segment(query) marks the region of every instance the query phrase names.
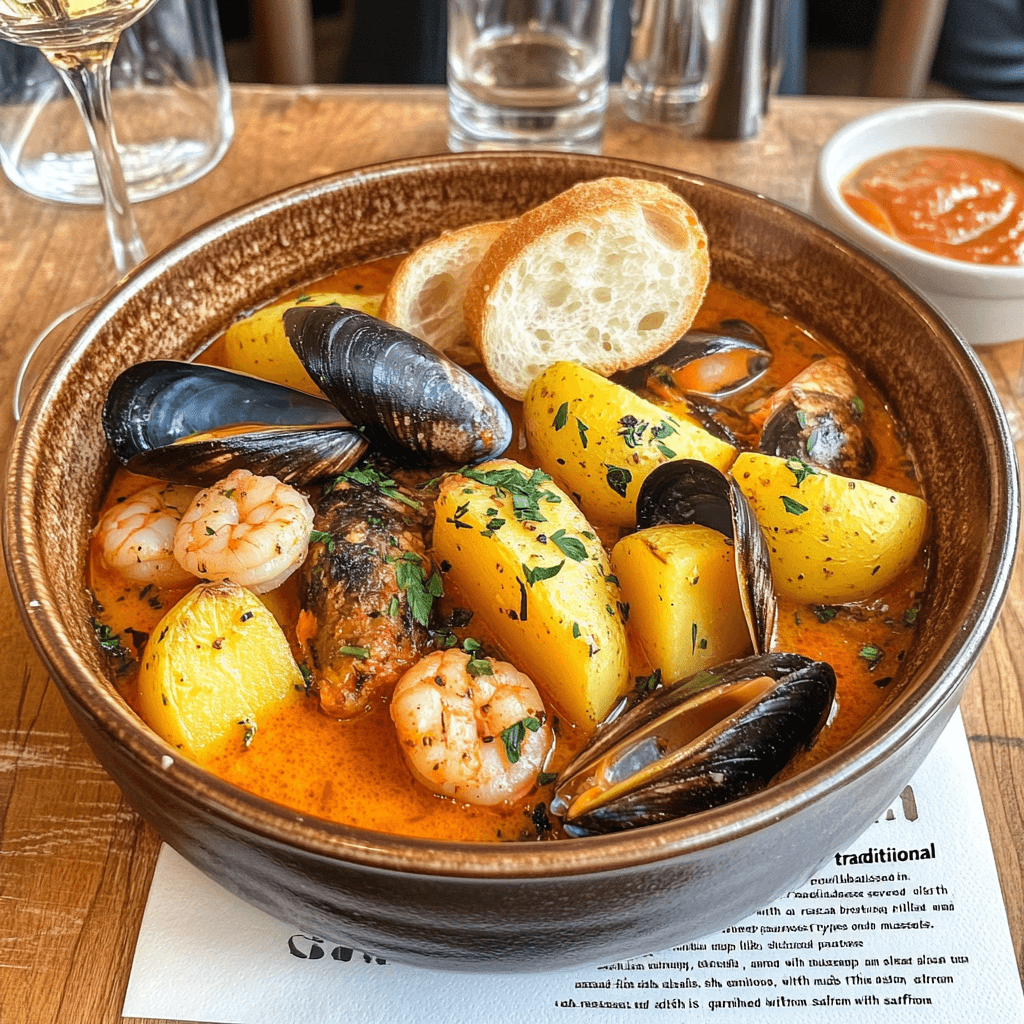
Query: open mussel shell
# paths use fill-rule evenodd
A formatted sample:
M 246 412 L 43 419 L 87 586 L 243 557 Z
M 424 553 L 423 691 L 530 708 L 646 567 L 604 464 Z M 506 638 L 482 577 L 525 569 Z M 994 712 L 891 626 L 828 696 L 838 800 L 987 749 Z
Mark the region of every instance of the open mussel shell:
M 691 330 L 678 339 L 672 346 L 649 363 L 618 375 L 613 379 L 627 387 L 643 387 L 649 375 L 654 375 L 684 394 L 715 399 L 731 395 L 753 383 L 765 373 L 771 364 L 772 354 L 762 333 L 745 321 L 737 319 L 722 320 L 715 330 Z
M 644 529 L 658 525 L 695 523 L 718 531 L 733 541 L 739 592 L 755 655 L 769 651 L 777 618 L 777 599 L 771 573 L 770 553 L 752 508 L 735 480 L 708 464 L 697 460 L 680 459 L 665 463 L 655 468 L 643 482 L 637 498 L 637 529 Z
M 513 440 L 513 423 L 501 402 L 476 378 L 419 339 L 394 326 L 362 312 L 338 306 L 302 306 L 287 310 L 284 315 L 285 332 L 308 373 L 328 398 L 355 423 L 362 427 L 372 442 L 393 455 L 412 452 L 423 462 L 461 465 L 499 456 Z
M 134 365 L 119 375 L 109 390 L 101 418 L 108 443 L 118 459 L 133 472 L 158 477 L 168 481 L 209 486 L 241 467 L 261 475 L 273 475 L 288 483 L 306 483 L 319 478 L 337 475 L 356 462 L 367 448 L 366 440 L 331 403 L 278 384 L 214 366 L 170 360 L 155 360 Z
M 775 653 L 735 660 L 658 689 L 596 733 L 590 745 L 559 775 L 550 808 L 570 835 L 583 836 L 635 828 L 706 810 L 762 790 L 802 749 L 809 747 L 828 718 L 835 696 L 836 676 L 830 665 L 795 654 Z
M 865 407 L 856 392 L 853 376 L 843 357 L 833 356 L 815 361 L 773 396 L 768 406 L 771 410 L 762 427 L 758 450 L 764 454 L 785 458 L 795 458 L 827 471 L 855 478 L 866 478 L 873 470 L 877 456 L 876 450 L 862 422 Z

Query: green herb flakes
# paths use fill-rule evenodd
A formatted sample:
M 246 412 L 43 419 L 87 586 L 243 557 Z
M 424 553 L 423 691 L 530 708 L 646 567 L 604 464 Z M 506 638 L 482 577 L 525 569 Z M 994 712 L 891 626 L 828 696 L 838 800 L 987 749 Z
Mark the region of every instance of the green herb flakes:
M 354 646 L 346 645 L 339 648 L 339 654 L 346 655 L 360 660 L 364 660 L 369 657 L 370 651 L 369 647 Z
M 632 480 L 632 474 L 628 468 L 620 467 L 605 463 L 607 471 L 606 476 L 606 481 L 609 487 L 622 498 L 626 497 L 628 487 Z
M 577 562 L 582 562 L 589 556 L 582 542 L 575 538 L 565 536 L 564 528 L 558 530 L 550 536 L 550 540 L 569 558 Z
M 800 515 L 808 511 L 808 507 L 795 500 L 787 495 L 782 495 L 781 500 L 787 512 L 794 515 Z
M 323 543 L 329 552 L 333 552 L 335 548 L 335 543 L 329 532 L 317 530 L 312 530 L 310 536 L 310 544 Z
M 504 729 L 500 735 L 505 751 L 506 757 L 510 764 L 517 763 L 521 755 L 521 748 L 526 736 L 527 730 L 534 732 L 540 730 L 541 724 L 539 719 L 529 716 Z
M 557 575 L 565 564 L 564 558 L 561 562 L 554 566 L 541 566 L 531 569 L 526 566 L 525 563 L 521 563 L 525 579 L 528 585 L 532 588 L 535 583 L 552 578 Z
M 558 409 L 552 424 L 555 431 L 559 431 L 565 427 L 568 419 L 568 402 L 563 402 Z

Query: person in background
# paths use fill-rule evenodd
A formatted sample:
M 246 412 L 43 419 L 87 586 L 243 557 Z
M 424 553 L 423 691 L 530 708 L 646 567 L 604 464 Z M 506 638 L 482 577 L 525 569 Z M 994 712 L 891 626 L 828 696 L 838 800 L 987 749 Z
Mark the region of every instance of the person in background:
M 985 100 L 1024 101 L 1024 0 L 949 0 L 932 71 L 932 78 L 966 96 Z

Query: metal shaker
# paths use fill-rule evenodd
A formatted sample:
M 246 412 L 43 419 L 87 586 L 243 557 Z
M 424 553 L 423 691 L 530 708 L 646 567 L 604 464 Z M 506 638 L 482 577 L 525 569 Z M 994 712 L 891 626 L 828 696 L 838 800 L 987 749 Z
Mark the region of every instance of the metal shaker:
M 672 126 L 686 134 L 738 139 L 749 138 L 759 133 L 770 95 L 777 84 L 784 47 L 784 0 L 633 0 L 631 45 L 622 80 L 623 100 L 627 116 L 640 123 Z

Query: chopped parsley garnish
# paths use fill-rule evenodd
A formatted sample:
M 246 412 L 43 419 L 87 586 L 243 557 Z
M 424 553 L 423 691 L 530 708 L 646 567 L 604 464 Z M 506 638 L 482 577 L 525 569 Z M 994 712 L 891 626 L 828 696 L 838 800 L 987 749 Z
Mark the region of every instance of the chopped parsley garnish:
M 552 424 L 555 430 L 559 431 L 565 427 L 568 419 L 568 402 L 563 402 L 558 409 Z
M 495 489 L 496 495 L 501 498 L 507 493 L 511 495 L 514 515 L 520 521 L 547 522 L 546 518 L 540 510 L 540 502 L 558 503 L 562 500 L 553 492 L 541 486 L 551 481 L 551 477 L 535 468 L 529 476 L 516 468 L 482 471 L 467 468 L 462 471 L 464 476 Z
M 605 464 L 607 469 L 606 482 L 611 489 L 622 497 L 626 497 L 627 489 L 632 479 L 632 474 L 629 469 L 615 466 L 610 464 Z
M 635 691 L 642 696 L 658 688 L 661 684 L 662 678 L 660 668 L 654 670 L 649 676 L 639 676 L 635 677 Z
M 915 624 L 921 609 L 920 602 L 915 602 L 912 606 L 905 611 L 903 617 L 903 622 L 908 626 L 912 626 Z
M 792 498 L 786 495 L 782 495 L 781 500 L 787 512 L 794 515 L 800 515 L 808 511 L 808 507 L 804 505 Z
M 394 499 L 416 509 L 421 508 L 421 503 L 401 493 L 398 488 L 398 483 L 380 472 L 374 467 L 370 465 L 365 465 L 344 471 L 334 482 L 343 480 L 369 486 L 376 486 L 384 496 Z
M 329 552 L 333 552 L 335 547 L 335 543 L 329 532 L 317 530 L 312 530 L 310 536 L 310 543 L 323 543 Z
M 795 487 L 799 487 L 806 478 L 811 475 L 819 475 L 816 469 L 809 465 L 805 462 L 795 457 L 791 457 L 786 460 L 786 468 L 795 475 Z M 809 451 L 812 442 L 810 439 L 807 446 Z M 816 439 L 816 435 L 812 431 L 812 439 Z
M 311 694 L 313 686 L 313 677 L 311 671 L 305 663 L 299 663 L 298 668 L 303 680 L 303 689 L 307 697 Z
M 434 600 L 443 595 L 443 587 L 440 575 L 435 571 L 428 577 L 423 567 L 421 558 L 414 552 L 405 552 L 401 559 L 395 561 L 396 581 L 399 589 L 404 592 L 415 620 L 424 626 L 428 625 L 430 614 Z
M 862 646 L 859 652 L 859 656 L 867 661 L 869 671 L 873 671 L 876 666 L 880 663 L 884 656 L 883 650 L 874 644 L 867 644 Z
M 849 401 L 857 418 L 859 418 L 863 415 L 865 407 L 862 399 L 858 396 L 855 396 Z
M 587 550 L 581 541 L 572 537 L 565 537 L 565 529 L 559 529 L 550 536 L 550 540 L 558 547 L 561 552 L 574 561 L 580 562 L 585 561 L 588 556 Z
M 541 786 L 545 786 L 554 782 L 557 778 L 557 773 L 551 772 L 539 772 L 537 779 L 537 784 Z
M 540 720 L 535 717 L 530 716 L 524 718 L 510 726 L 501 732 L 500 737 L 502 741 L 507 759 L 511 765 L 517 763 L 521 755 L 521 748 L 526 736 L 526 731 L 537 732 L 541 726 Z
M 572 635 L 574 639 L 578 639 L 581 635 L 581 631 L 578 622 L 574 621 L 572 625 Z
M 577 417 L 576 422 L 581 445 L 584 450 L 588 447 L 587 431 L 589 430 L 589 426 Z
M 813 606 L 813 611 L 819 622 L 823 623 L 827 623 L 834 619 L 838 613 L 838 609 L 833 606 L 823 605 Z
M 643 434 L 649 424 L 645 421 L 641 421 L 632 415 L 626 415 L 619 420 L 621 429 L 617 432 L 618 436 L 622 437 L 628 447 L 633 448 L 639 447 L 643 442 Z
M 555 566 L 541 566 L 531 569 L 527 567 L 523 562 L 521 565 L 526 581 L 531 588 L 536 582 L 552 578 L 557 575 L 565 564 L 565 559 Z

